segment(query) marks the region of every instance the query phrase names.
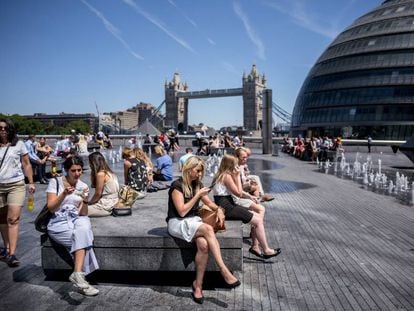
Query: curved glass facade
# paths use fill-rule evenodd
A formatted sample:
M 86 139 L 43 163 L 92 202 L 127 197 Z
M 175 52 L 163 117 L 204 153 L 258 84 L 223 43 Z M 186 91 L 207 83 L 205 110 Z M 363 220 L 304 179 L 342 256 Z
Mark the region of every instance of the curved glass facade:
M 359 18 L 333 41 L 320 57 L 309 73 L 298 95 L 292 115 L 292 133 L 306 135 L 340 135 L 345 138 L 366 138 L 369 134 L 375 139 L 405 140 L 414 134 L 414 0 L 387 0 L 375 9 Z

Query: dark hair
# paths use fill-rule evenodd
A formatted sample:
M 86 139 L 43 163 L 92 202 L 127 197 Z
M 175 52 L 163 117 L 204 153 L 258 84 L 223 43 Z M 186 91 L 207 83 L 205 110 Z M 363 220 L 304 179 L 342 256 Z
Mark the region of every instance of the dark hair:
M 103 171 L 113 173 L 113 172 L 106 161 L 103 155 L 99 152 L 93 152 L 88 156 L 89 164 L 89 165 L 91 169 L 91 181 L 92 187 L 96 187 L 96 175 L 99 171 Z
M 70 170 L 70 169 L 73 165 L 77 165 L 81 166 L 82 170 L 84 164 L 82 159 L 80 156 L 72 155 L 74 156 L 70 156 L 63 162 L 63 166 L 66 172 Z
M 0 118 L 0 122 L 3 122 L 7 124 L 7 129 L 8 133 L 7 136 L 7 141 L 11 143 L 11 146 L 15 146 L 19 140 L 17 136 L 16 129 L 13 123 L 10 119 Z
M 193 152 L 193 149 L 190 147 L 188 147 L 185 149 L 186 153 L 191 152 L 189 151 Z

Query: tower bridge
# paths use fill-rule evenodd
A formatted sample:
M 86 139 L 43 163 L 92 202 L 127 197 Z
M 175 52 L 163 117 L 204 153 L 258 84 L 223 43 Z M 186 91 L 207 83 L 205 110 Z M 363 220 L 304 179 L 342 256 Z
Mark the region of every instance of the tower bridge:
M 188 105 L 190 99 L 236 96 L 243 96 L 243 127 L 247 130 L 259 130 L 262 128 L 263 116 L 263 97 L 262 95 L 267 88 L 265 75 L 260 75 L 254 63 L 248 76 L 244 73 L 242 79 L 242 88 L 217 89 L 213 90 L 208 89 L 199 91 L 190 91 L 187 83 L 182 83 L 178 72 L 174 73 L 173 80 L 165 84 L 165 103 L 166 107 L 165 126 L 175 128 L 180 131 L 188 131 Z

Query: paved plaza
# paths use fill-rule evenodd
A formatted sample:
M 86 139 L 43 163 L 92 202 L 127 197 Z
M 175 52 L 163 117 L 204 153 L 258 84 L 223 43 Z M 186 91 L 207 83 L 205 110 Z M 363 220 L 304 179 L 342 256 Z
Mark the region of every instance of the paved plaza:
M 45 201 L 45 185 L 37 185 L 36 206 L 34 213 L 24 209 L 21 217 L 20 238 L 17 254 L 22 263 L 19 268 L 12 269 L 0 261 L 0 276 L 1 310 L 211 310 L 414 310 L 414 207 L 393 196 L 384 195 L 366 189 L 354 181 L 319 172 L 315 164 L 298 160 L 281 153 L 278 157 L 254 153 L 250 161 L 250 170 L 261 176 L 266 190 L 274 196 L 276 200 L 266 203 L 266 226 L 270 246 L 282 248 L 282 254 L 270 260 L 262 261 L 248 253 L 249 239 L 244 239 L 244 270 L 234 272 L 243 284 L 234 290 L 223 289 L 221 278 L 215 273 L 207 274 L 204 292 L 206 299 L 202 306 L 195 304 L 191 298 L 192 273 L 159 273 L 155 272 L 115 273 L 98 272 L 91 278 L 101 292 L 97 297 L 87 298 L 74 291 L 66 275 L 45 279 L 41 266 L 39 233 L 34 230 L 33 220 Z M 401 154 L 372 154 L 373 163 L 381 156 L 384 169 L 395 170 L 395 167 L 404 168 L 412 181 L 413 173 L 412 164 Z M 135 205 L 133 212 L 139 213 L 140 206 L 152 206 L 154 213 L 162 214 L 167 212 L 167 190 L 149 194 Z M 122 163 L 117 163 L 114 167 L 122 181 Z M 89 182 L 89 176 L 87 171 L 84 180 Z M 206 177 L 207 185 L 212 177 Z

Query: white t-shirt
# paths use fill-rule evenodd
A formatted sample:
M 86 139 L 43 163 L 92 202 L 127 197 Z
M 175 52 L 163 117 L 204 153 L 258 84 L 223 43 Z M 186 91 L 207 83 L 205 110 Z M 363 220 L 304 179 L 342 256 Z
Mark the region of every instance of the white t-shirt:
M 28 150 L 23 142 L 19 140 L 15 146 L 10 145 L 5 158 L 2 165 L 0 169 L 0 183 L 11 183 L 20 181 L 24 179 L 24 174 L 22 169 L 21 158 L 24 155 L 28 154 Z M 0 147 L 0 162 L 3 160 L 7 147 Z

